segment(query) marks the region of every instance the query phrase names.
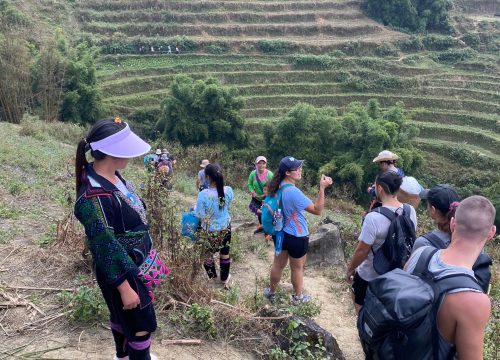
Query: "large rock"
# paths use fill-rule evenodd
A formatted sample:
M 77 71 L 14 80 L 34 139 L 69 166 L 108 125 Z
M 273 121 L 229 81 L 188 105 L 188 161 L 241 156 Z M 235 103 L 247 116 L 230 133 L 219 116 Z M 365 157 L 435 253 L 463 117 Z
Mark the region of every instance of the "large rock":
M 307 255 L 307 265 L 329 264 L 334 265 L 343 265 L 345 262 L 345 257 L 344 253 L 345 243 L 342 239 L 337 225 L 333 223 L 327 223 L 322 225 L 310 236 L 309 245 L 309 249 Z
M 336 340 L 331 333 L 319 326 L 315 321 L 295 316 L 286 317 L 282 317 L 283 313 L 278 310 L 269 308 L 262 308 L 259 315 L 266 317 L 275 317 L 272 321 L 274 330 L 273 333 L 277 342 L 281 349 L 288 350 L 295 344 L 299 342 L 307 343 L 309 350 L 319 358 L 333 360 L 346 360 Z

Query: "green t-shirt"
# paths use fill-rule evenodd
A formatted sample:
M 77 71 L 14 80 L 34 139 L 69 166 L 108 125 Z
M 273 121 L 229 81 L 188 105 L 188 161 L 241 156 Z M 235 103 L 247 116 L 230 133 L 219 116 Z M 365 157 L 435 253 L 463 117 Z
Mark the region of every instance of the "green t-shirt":
M 263 200 L 265 198 L 265 194 L 263 192 L 263 188 L 267 182 L 271 180 L 273 176 L 273 175 L 272 171 L 266 169 L 264 175 L 263 173 L 260 177 L 259 175 L 260 184 L 260 186 L 257 180 L 257 175 L 256 170 L 253 170 L 250 174 L 248 180 L 248 188 L 250 192 L 255 191 L 259 200 Z

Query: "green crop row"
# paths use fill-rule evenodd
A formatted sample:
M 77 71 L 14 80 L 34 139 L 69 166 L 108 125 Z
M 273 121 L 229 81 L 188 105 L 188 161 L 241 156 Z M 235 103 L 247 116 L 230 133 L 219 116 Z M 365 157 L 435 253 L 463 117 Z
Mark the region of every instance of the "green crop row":
M 459 170 L 463 167 L 473 167 L 480 170 L 492 170 L 493 172 L 497 171 L 497 178 L 498 176 L 498 169 L 500 169 L 500 159 L 496 155 L 470 144 L 463 142 L 419 138 L 414 141 L 418 147 L 427 151 L 431 154 L 442 156 L 462 166 Z
M 362 13 L 355 11 L 344 12 L 340 11 L 294 12 L 272 13 L 246 12 L 205 12 L 197 13 L 175 12 L 168 10 L 153 11 L 145 9 L 130 11 L 107 11 L 81 10 L 78 12 L 79 20 L 83 22 L 97 22 L 118 23 L 139 22 L 162 23 L 196 24 L 211 23 L 217 24 L 226 23 L 240 23 L 244 24 L 253 23 L 264 23 L 268 24 L 289 23 L 314 22 L 319 18 L 326 20 L 340 19 L 345 20 L 355 20 L 363 17 Z
M 153 11 L 168 10 L 190 12 L 226 11 L 230 12 L 247 10 L 266 13 L 279 11 L 328 10 L 336 10 L 349 9 L 356 6 L 359 6 L 360 2 L 355 0 L 351 1 L 338 2 L 326 1 L 292 1 L 270 2 L 234 1 L 171 1 L 141 0 L 136 1 L 122 0 L 109 1 L 103 0 L 88 0 L 80 4 L 80 8 L 85 9 L 91 9 L 99 11 L 128 11 L 144 9 L 150 9 Z
M 247 107 L 251 108 L 278 107 L 290 107 L 301 101 L 317 106 L 326 106 L 343 107 L 353 101 L 360 101 L 364 103 L 373 98 L 377 98 L 383 107 L 387 107 L 391 106 L 400 101 L 404 103 L 407 108 L 426 108 L 443 109 L 466 110 L 483 113 L 496 114 L 500 112 L 500 105 L 470 100 L 460 100 L 441 98 L 437 98 L 414 96 L 389 95 L 383 94 L 371 93 L 369 94 L 327 94 L 310 96 L 306 94 L 301 95 L 257 96 L 247 97 Z
M 485 91 L 498 92 L 500 91 L 500 87 L 499 83 L 492 82 L 478 81 L 458 80 L 440 79 L 436 79 L 432 77 L 423 81 L 423 84 L 427 86 L 438 87 L 460 88 L 469 89 L 481 90 Z
M 310 23 L 278 24 L 247 24 L 243 25 L 235 24 L 225 24 L 221 25 L 199 24 L 194 25 L 165 23 L 141 23 L 135 22 L 119 23 L 97 22 L 82 23 L 83 29 L 88 32 L 109 36 L 118 33 L 128 36 L 157 36 L 161 37 L 184 36 L 198 36 L 239 37 L 243 36 L 254 37 L 266 37 L 309 36 L 326 35 L 338 37 L 350 37 L 377 33 L 382 31 L 381 27 L 373 25 L 337 25 Z
M 417 124 L 420 130 L 420 137 L 425 138 L 438 139 L 453 142 L 461 142 L 468 143 L 489 151 L 494 154 L 500 155 L 500 138 L 491 133 L 469 127 L 453 125 L 446 125 L 431 123 L 425 123 L 419 122 Z
M 496 103 L 500 103 L 500 93 L 495 93 L 472 89 L 459 88 L 443 87 L 432 87 L 424 86 L 419 89 L 418 94 L 422 95 L 439 96 L 453 97 L 461 99 L 477 100 L 482 101 Z
M 431 122 L 443 124 L 456 125 L 469 126 L 499 133 L 500 131 L 500 123 L 495 115 L 489 117 L 482 114 L 461 113 L 451 112 L 445 112 L 436 110 L 418 109 L 413 112 L 412 117 L 413 121 Z

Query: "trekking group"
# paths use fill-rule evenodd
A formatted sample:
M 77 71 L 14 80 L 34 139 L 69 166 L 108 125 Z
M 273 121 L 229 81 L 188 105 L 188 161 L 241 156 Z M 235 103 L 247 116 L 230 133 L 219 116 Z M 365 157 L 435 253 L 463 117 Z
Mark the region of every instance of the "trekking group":
M 489 200 L 478 195 L 461 200 L 453 187 L 441 184 L 424 191 L 414 178 L 408 177 L 397 166 L 397 155 L 385 149 L 373 161 L 378 164 L 380 173 L 367 191 L 373 196 L 369 211 L 365 213 L 357 246 L 347 267 L 346 279 L 352 286 L 354 305 L 358 314 L 358 332 L 367 359 L 452 359 L 457 353 L 460 359 L 482 359 L 484 330 L 490 315 L 490 301 L 487 295 L 490 273 L 491 260 L 483 251 L 485 243 L 495 235 L 495 209 Z M 76 192 L 75 215 L 84 226 L 97 280 L 109 309 L 111 328 L 116 347 L 115 359 L 157 359 L 150 353 L 151 335 L 157 327 L 153 303 L 155 288 L 170 272 L 156 252 L 153 240 L 150 236 L 145 206 L 131 182 L 122 178 L 119 171 L 126 167 L 128 160 L 148 153 L 151 147 L 131 131 L 128 125 L 119 118 L 107 118 L 97 122 L 78 145 L 76 157 Z M 330 177 L 321 175 L 317 197 L 312 201 L 298 187 L 305 161 L 289 156 L 282 158 L 274 172 L 269 170 L 266 157 L 260 155 L 255 160 L 255 167 L 248 176 L 249 209 L 259 223 L 255 231 L 274 243 L 275 253 L 264 297 L 273 303 L 285 266 L 290 265 L 293 292 L 290 301 L 295 306 L 311 301 L 311 296 L 304 292 L 304 269 L 309 243 L 309 228 L 305 212 L 321 216 L 325 201 L 325 190 L 334 183 Z M 183 217 L 183 234 L 206 243 L 203 265 L 209 280 L 219 279 L 224 288 L 231 288 L 231 221 L 230 208 L 234 198 L 233 189 L 225 183 L 222 167 L 203 158 L 196 178 L 197 200 L 191 212 Z M 145 165 L 153 171 L 172 175 L 175 159 L 166 151 L 159 150 L 144 158 Z M 430 217 L 436 225 L 436 229 L 417 238 L 417 205 L 424 199 Z M 94 161 L 89 163 L 86 157 L 88 150 Z M 214 256 L 218 253 L 218 270 Z

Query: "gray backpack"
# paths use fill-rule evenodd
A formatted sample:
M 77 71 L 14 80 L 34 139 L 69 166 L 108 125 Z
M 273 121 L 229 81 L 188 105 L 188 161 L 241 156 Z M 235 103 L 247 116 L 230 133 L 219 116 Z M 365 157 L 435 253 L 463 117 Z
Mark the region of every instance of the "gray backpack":
M 431 247 L 425 247 L 412 274 L 400 269 L 396 269 L 378 277 L 369 283 L 364 305 L 359 313 L 357 326 L 359 334 L 367 359 L 382 360 L 438 360 L 438 346 L 439 336 L 436 324 L 436 316 L 444 295 L 452 290 L 460 288 L 468 288 L 482 292 L 482 288 L 473 277 L 466 274 L 458 274 L 436 279 L 428 269 L 429 263 L 432 257 L 438 250 Z M 448 357 L 453 358 L 454 350 Z

